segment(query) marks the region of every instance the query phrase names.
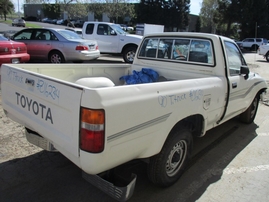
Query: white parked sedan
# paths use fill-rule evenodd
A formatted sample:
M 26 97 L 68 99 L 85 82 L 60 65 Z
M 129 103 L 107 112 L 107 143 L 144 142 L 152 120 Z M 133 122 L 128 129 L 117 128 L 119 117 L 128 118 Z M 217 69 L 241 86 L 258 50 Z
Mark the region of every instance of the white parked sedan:
M 12 40 L 22 42 L 26 44 L 28 52 L 31 56 L 31 60 L 47 60 L 52 63 L 63 63 L 68 61 L 75 62 L 81 62 L 96 59 L 100 56 L 100 52 L 98 49 L 98 43 L 94 40 L 87 40 L 83 39 L 77 34 L 75 32 L 63 29 L 45 28 L 28 28 L 22 30 L 18 32 L 12 36 Z

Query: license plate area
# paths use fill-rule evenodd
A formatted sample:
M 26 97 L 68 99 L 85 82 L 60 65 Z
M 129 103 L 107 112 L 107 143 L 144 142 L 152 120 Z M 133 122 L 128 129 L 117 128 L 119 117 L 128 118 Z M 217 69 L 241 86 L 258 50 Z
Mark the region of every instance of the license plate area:
M 19 62 L 21 61 L 17 58 L 13 58 L 11 62 L 15 64 L 21 63 Z

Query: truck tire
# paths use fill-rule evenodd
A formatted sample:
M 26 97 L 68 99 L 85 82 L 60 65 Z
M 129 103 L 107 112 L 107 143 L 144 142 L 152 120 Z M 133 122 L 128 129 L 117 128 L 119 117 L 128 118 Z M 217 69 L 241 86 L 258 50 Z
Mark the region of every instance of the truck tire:
M 257 44 L 255 44 L 251 46 L 251 50 L 253 51 L 257 51 L 259 47 Z
M 265 56 L 267 62 L 269 62 L 269 52 L 267 52 Z
M 126 63 L 133 63 L 133 62 L 137 48 L 137 46 L 130 46 L 126 48 L 123 50 L 123 58 Z
M 163 187 L 167 187 L 170 186 L 176 182 L 180 178 L 184 171 L 191 156 L 192 144 L 192 135 L 190 131 L 184 128 L 170 134 L 166 141 L 160 153 L 150 158 L 150 161 L 148 165 L 148 179 L 156 185 Z
M 254 121 L 258 108 L 260 96 L 258 94 L 254 99 L 251 104 L 246 111 L 241 114 L 240 117 L 240 121 L 247 124 L 251 124 Z
M 52 51 L 49 55 L 49 62 L 54 63 L 65 63 L 65 59 L 61 52 L 59 51 Z

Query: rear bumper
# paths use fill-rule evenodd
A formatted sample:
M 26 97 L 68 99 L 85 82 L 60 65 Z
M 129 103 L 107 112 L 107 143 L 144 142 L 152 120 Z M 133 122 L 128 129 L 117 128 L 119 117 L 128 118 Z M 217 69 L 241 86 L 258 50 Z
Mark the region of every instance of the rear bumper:
M 66 56 L 66 60 L 71 61 L 83 61 L 92 60 L 96 59 L 100 57 L 100 51 L 98 50 L 94 51 L 77 51 L 74 55 L 70 56 Z
M 28 62 L 30 59 L 30 55 L 27 53 L 22 53 L 20 54 L 4 55 L 0 56 L 0 65 L 6 63 L 13 63 L 12 60 L 14 59 L 18 59 L 19 63 L 21 63 Z

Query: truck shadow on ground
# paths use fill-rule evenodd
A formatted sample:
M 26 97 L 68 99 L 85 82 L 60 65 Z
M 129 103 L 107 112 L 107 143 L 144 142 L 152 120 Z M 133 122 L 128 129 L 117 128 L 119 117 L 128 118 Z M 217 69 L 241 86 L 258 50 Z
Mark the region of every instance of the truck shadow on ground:
M 204 138 L 194 138 L 194 146 L 193 159 L 188 168 L 179 181 L 172 186 L 167 188 L 159 188 L 150 183 L 147 177 L 146 163 L 139 161 L 130 162 L 124 165 L 129 171 L 137 174 L 137 179 L 136 186 L 133 197 L 128 202 L 145 202 L 181 201 L 192 202 L 200 198 L 208 187 L 213 183 L 221 179 L 224 170 L 227 166 L 257 135 L 255 132 L 257 124 L 246 125 L 242 124 L 235 118 L 208 132 Z M 61 154 L 42 151 L 33 155 L 23 158 L 11 160 L 4 163 L 0 164 L 0 201 L 31 201 L 35 202 L 50 201 L 50 202 L 59 201 L 71 202 L 75 201 L 86 202 L 111 202 L 116 200 L 111 198 L 98 189 L 91 185 L 82 178 L 81 170 Z

